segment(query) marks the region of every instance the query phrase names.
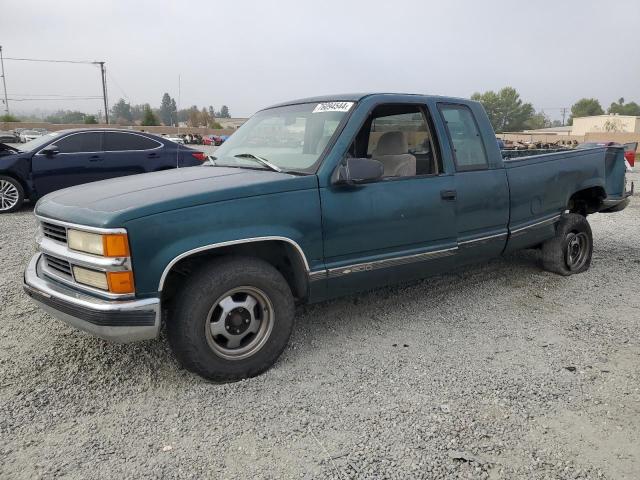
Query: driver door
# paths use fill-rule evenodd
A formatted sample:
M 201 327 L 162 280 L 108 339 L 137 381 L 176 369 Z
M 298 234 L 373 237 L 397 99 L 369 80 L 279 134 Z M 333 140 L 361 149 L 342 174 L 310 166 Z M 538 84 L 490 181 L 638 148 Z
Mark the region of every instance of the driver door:
M 332 296 L 418 278 L 452 267 L 457 245 L 455 211 L 454 177 L 444 172 L 436 151 L 427 111 L 419 105 L 383 105 L 374 109 L 354 140 L 350 152 L 353 157 L 370 157 L 383 163 L 385 175 L 382 179 L 370 183 L 353 185 L 335 184 L 321 190 L 325 263 L 328 270 L 328 294 Z

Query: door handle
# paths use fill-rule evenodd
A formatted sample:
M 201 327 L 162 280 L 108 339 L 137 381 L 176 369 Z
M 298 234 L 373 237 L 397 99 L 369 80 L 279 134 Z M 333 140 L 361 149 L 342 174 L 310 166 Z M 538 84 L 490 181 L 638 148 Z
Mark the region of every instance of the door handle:
M 442 190 L 440 193 L 442 199 L 445 200 L 451 201 L 456 200 L 457 196 L 457 194 L 456 190 Z
M 159 158 L 160 156 L 159 154 L 155 153 L 151 153 L 147 155 L 147 158 Z
M 98 155 L 93 155 L 89 157 L 89 161 L 93 162 L 97 161 L 101 161 L 103 159 L 102 156 Z

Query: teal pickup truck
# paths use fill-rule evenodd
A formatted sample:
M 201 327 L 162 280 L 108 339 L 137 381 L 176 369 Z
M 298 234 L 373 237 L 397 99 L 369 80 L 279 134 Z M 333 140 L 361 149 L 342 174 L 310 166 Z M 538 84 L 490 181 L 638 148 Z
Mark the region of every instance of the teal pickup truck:
M 623 148 L 599 148 L 553 153 L 503 161 L 489 119 L 480 104 L 465 99 L 403 94 L 355 94 L 311 98 L 284 103 L 257 112 L 201 166 L 125 177 L 61 190 L 43 197 L 36 206 L 39 249 L 25 270 L 24 290 L 47 311 L 59 319 L 102 338 L 123 342 L 157 338 L 164 323 L 173 353 L 186 368 L 210 380 L 225 381 L 254 376 L 271 367 L 285 347 L 293 327 L 296 303 L 315 302 L 363 290 L 417 279 L 524 248 L 540 248 L 543 267 L 564 276 L 582 272 L 590 267 L 593 244 L 587 214 L 618 211 L 626 207 L 633 187 L 627 189 Z

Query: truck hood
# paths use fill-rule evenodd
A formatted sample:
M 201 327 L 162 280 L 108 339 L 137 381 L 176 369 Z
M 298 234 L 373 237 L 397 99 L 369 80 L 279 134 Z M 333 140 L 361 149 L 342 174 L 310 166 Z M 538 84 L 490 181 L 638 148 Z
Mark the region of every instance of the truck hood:
M 172 210 L 246 197 L 264 195 L 289 191 L 317 188 L 317 179 L 315 175 L 300 176 L 263 170 L 207 166 L 198 166 L 123 177 L 81 185 L 57 191 L 43 197 L 36 206 L 35 213 L 40 216 L 83 225 L 99 227 L 118 227 L 133 219 Z

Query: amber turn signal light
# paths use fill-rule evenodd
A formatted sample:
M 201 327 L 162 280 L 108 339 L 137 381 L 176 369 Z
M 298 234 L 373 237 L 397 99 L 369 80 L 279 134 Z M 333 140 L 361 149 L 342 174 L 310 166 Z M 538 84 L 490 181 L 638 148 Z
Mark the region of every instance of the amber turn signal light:
M 103 236 L 103 248 L 104 256 L 111 257 L 126 257 L 130 255 L 128 243 L 128 239 L 126 234 L 109 234 Z
M 135 290 L 134 285 L 133 272 L 129 271 L 119 271 L 117 272 L 108 272 L 107 277 L 109 288 L 109 292 L 118 294 L 133 293 Z

